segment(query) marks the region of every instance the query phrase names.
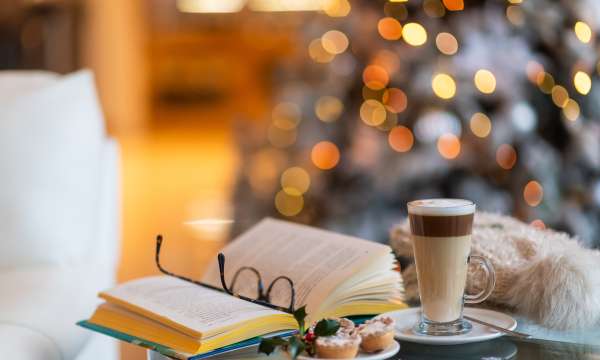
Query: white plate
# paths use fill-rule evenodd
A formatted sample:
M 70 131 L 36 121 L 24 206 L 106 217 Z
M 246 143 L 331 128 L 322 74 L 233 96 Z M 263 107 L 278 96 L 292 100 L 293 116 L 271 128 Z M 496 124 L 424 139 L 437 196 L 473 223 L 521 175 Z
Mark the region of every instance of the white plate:
M 369 353 L 359 352 L 357 356 L 353 359 L 372 360 L 382 360 L 387 359 L 391 357 L 397 353 L 400 349 L 400 345 L 395 341 L 388 348 L 380 352 L 374 353 Z M 320 358 L 305 356 L 300 355 L 297 359 L 302 360 L 319 360 Z
M 471 322 L 473 328 L 469 333 L 460 335 L 450 336 L 434 336 L 422 335 L 414 333 L 412 329 L 420 319 L 420 308 L 411 308 L 392 312 L 381 315 L 392 317 L 395 321 L 396 325 L 396 339 L 406 341 L 425 344 L 438 345 L 450 345 L 470 343 L 484 341 L 500 337 L 504 334 L 488 327 L 477 323 Z M 481 320 L 513 331 L 517 327 L 517 322 L 511 316 L 498 312 L 490 310 L 474 308 L 464 308 L 464 314 Z

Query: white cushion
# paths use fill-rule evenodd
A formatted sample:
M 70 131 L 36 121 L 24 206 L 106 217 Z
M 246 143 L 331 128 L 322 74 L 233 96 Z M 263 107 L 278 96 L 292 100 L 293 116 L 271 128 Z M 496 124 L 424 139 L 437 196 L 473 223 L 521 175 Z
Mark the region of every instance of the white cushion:
M 27 86 L 22 85 L 28 81 L 16 81 L 14 73 L 4 74 L 0 72 L 1 89 L 10 89 L 9 82 L 16 82 L 20 91 L 19 96 L 0 102 L 0 173 L 2 177 L 0 192 L 0 269 L 28 265 L 76 263 L 92 251 L 97 238 L 100 165 L 105 134 L 103 122 L 91 73 L 84 71 L 51 80 L 51 76 L 29 81 Z
M 4 324 L 0 324 L 0 350 L 2 359 L 21 360 L 37 360 L 41 359 L 48 360 L 61 360 L 62 358 L 58 348 L 50 338 L 32 329 L 20 325 Z

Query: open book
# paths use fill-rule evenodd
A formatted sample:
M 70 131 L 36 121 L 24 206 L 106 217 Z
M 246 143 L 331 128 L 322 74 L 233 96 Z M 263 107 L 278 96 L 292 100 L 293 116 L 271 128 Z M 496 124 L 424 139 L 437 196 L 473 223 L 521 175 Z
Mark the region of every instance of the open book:
M 393 255 L 389 246 L 363 240 L 302 225 L 271 219 L 265 219 L 225 247 L 222 251 L 226 256 L 225 277 L 229 285 L 236 271 L 243 266 L 251 266 L 259 271 L 266 287 L 276 276 L 285 275 L 293 280 L 296 293 L 295 307 L 306 305 L 309 323 L 325 317 L 376 314 L 405 307 L 402 301 L 402 280 Z M 129 337 L 172 350 L 171 357 L 179 354 L 184 358 L 206 353 L 263 335 L 295 330 L 297 325 L 292 315 L 236 298 L 225 293 L 168 276 L 154 276 L 128 282 L 98 294 L 106 302 L 100 305 L 84 326 L 123 339 Z M 249 297 L 256 297 L 256 276 L 239 274 L 234 291 Z M 282 281 L 273 287 L 271 302 L 285 307 L 289 305 L 289 287 Z M 216 259 L 201 280 L 217 288 L 221 287 L 218 265 Z

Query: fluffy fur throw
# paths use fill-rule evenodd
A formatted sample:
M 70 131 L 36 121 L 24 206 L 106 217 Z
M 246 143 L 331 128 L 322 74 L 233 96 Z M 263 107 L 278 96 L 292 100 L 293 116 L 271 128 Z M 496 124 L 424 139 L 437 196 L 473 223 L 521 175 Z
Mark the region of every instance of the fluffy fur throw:
M 486 256 L 494 265 L 497 280 L 495 290 L 486 302 L 509 307 L 549 328 L 560 329 L 584 328 L 600 323 L 600 252 L 583 248 L 577 241 L 566 234 L 550 230 L 541 230 L 510 217 L 481 212 L 475 215 L 472 239 L 472 253 Z M 413 252 L 408 221 L 406 221 L 393 229 L 391 235 L 391 245 L 398 256 L 413 258 Z M 418 300 L 418 291 L 415 267 L 413 263 L 402 271 L 407 300 Z M 476 271 L 469 278 L 467 286 L 468 292 L 473 293 L 482 287 L 484 279 L 482 271 Z

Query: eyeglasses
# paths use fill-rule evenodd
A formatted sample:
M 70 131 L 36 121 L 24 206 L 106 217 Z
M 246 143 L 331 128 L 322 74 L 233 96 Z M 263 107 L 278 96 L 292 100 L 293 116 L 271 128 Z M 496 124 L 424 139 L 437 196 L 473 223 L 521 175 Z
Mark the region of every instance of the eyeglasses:
M 155 262 L 160 272 L 166 275 L 174 277 L 193 284 L 214 290 L 221 291 L 245 301 L 265 306 L 270 308 L 288 313 L 294 313 L 295 294 L 294 283 L 288 276 L 279 276 L 275 278 L 265 290 L 260 272 L 253 267 L 248 266 L 244 266 L 240 268 L 235 272 L 231 282 L 231 287 L 227 286 L 225 278 L 225 254 L 219 253 L 217 257 L 222 289 L 184 276 L 177 275 L 163 268 L 160 262 L 160 252 L 163 241 L 162 235 L 157 235 L 156 240 Z M 244 272 L 250 272 L 254 274 L 257 279 L 257 294 L 256 299 L 247 297 L 238 293 L 234 293 L 235 285 L 239 277 Z M 290 302 L 288 308 L 276 305 L 271 302 L 271 293 L 276 283 L 282 281 L 289 285 L 289 296 Z

